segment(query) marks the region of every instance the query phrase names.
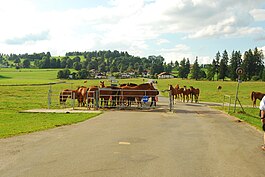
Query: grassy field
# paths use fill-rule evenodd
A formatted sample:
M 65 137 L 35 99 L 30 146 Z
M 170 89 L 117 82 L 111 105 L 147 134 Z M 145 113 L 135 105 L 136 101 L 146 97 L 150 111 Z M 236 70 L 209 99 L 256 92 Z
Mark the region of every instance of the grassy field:
M 50 69 L 51 70 L 41 69 L 21 69 L 17 70 L 14 68 L 4 68 L 0 69 L 0 85 L 13 84 L 33 84 L 48 83 L 56 81 L 57 74 L 58 70 L 54 70 Z
M 219 81 L 197 81 L 193 80 L 171 79 L 166 79 L 164 80 L 158 80 L 158 87 L 160 90 L 164 90 L 168 89 L 168 85 L 171 84 L 174 86 L 178 83 L 182 88 L 185 84 L 187 87 L 192 86 L 196 88 L 200 88 L 200 93 L 199 102 L 210 102 L 223 103 L 224 95 L 227 95 L 231 97 L 231 105 L 229 114 L 249 123 L 250 124 L 259 129 L 261 129 L 261 124 L 259 116 L 259 108 L 252 108 L 252 102 L 249 94 L 253 91 L 259 91 L 265 93 L 265 82 L 242 82 L 239 86 L 238 97 L 242 105 L 245 112 L 243 112 L 238 102 L 234 113 L 235 94 L 236 95 L 237 82 Z M 216 109 L 221 110 L 228 113 L 228 107 L 218 106 L 220 107 L 213 107 Z M 219 85 L 222 86 L 222 90 L 218 91 L 217 88 Z M 166 96 L 169 94 L 166 92 L 162 93 Z M 259 99 L 257 102 L 257 106 L 259 106 Z M 228 101 L 226 97 L 226 103 Z
M 178 83 L 182 88 L 185 84 L 187 87 L 192 86 L 200 89 L 200 93 L 199 102 L 210 102 L 223 103 L 224 95 L 227 95 L 231 97 L 231 105 L 229 114 L 249 123 L 250 124 L 259 129 L 261 129 L 261 124 L 259 116 L 259 108 L 252 108 L 252 102 L 250 97 L 251 91 L 256 91 L 265 92 L 265 82 L 242 82 L 239 86 L 238 97 L 242 105 L 245 112 L 242 112 L 241 106 L 237 103 L 236 109 L 234 113 L 235 94 L 236 95 L 237 82 L 225 81 L 197 81 L 193 80 L 173 79 L 167 79 L 163 80 L 158 80 L 158 87 L 160 90 L 164 90 L 168 89 L 168 85 L 171 84 L 174 86 Z M 228 107 L 224 107 L 220 106 L 221 107 L 212 107 L 214 108 L 228 113 Z M 222 90 L 218 91 L 217 88 L 219 85 L 222 86 Z M 169 94 L 166 92 L 162 93 L 166 96 Z M 257 102 L 257 107 L 259 104 L 259 99 Z M 226 99 L 228 102 L 227 98 Z
M 5 85 L 35 84 L 39 84 L 55 82 L 59 82 L 61 81 L 56 79 L 58 70 L 23 69 L 19 70 L 13 69 L 0 69 L 0 138 L 10 137 L 10 136 L 42 130 L 75 123 L 89 119 L 98 115 L 97 113 L 93 113 L 89 114 L 85 113 L 71 114 L 37 113 L 20 113 L 21 111 L 31 109 L 43 108 L 47 108 L 47 94 L 50 87 L 49 85 L 35 86 L 7 86 Z M 60 84 L 52 86 L 54 90 L 59 90 L 70 86 L 81 84 L 81 82 L 76 81 L 76 83 L 70 84 Z
M 7 137 L 23 133 L 37 131 L 62 125 L 70 124 L 82 121 L 97 115 L 95 114 L 44 114 L 18 113 L 21 111 L 30 109 L 47 108 L 48 98 L 47 100 L 48 91 L 51 87 L 54 96 L 52 103 L 52 108 L 64 108 L 59 105 L 59 101 L 58 96 L 60 91 L 67 88 L 70 89 L 74 89 L 81 86 L 99 85 L 99 80 L 90 80 L 86 83 L 82 80 L 64 80 L 65 84 L 47 85 L 37 86 L 33 85 L 21 86 L 8 86 L 8 85 L 31 84 L 38 84 L 58 82 L 63 82 L 60 80 L 56 79 L 58 70 L 54 69 L 49 70 L 45 69 L 22 69 L 18 70 L 14 69 L 0 69 L 0 138 Z M 167 90 L 169 84 L 175 85 L 179 84 L 182 88 L 184 85 L 189 86 L 193 86 L 196 88 L 200 88 L 201 92 L 199 100 L 201 102 L 216 102 L 223 103 L 223 95 L 230 95 L 232 99 L 232 103 L 234 103 L 237 83 L 236 82 L 210 81 L 200 81 L 176 79 L 166 79 L 164 80 L 158 80 L 157 88 L 160 90 Z M 245 108 L 246 114 L 241 113 L 239 109 L 233 116 L 239 117 L 253 124 L 254 126 L 259 127 L 260 123 L 258 117 L 258 108 L 251 108 L 250 92 L 254 90 L 264 92 L 265 84 L 264 82 L 244 82 L 240 84 L 239 94 L 239 98 Z M 137 78 L 139 79 L 125 79 L 119 80 L 119 83 L 126 83 L 130 82 L 139 84 L 148 81 L 148 79 Z M 220 92 L 216 89 L 220 84 L 223 88 Z M 110 85 L 109 81 L 105 79 L 106 85 Z M 167 92 L 161 93 L 167 96 Z M 217 109 L 222 109 L 221 107 Z
M 224 95 L 228 95 L 231 96 L 232 103 L 234 103 L 235 99 L 236 90 L 237 84 L 237 82 L 225 81 L 197 81 L 193 80 L 173 79 L 166 79 L 162 80 L 158 80 L 158 86 L 159 90 L 165 90 L 169 88 L 168 84 L 172 84 L 174 88 L 177 83 L 181 86 L 179 87 L 188 86 L 186 87 L 192 86 L 200 89 L 200 94 L 199 101 L 204 102 L 217 102 L 222 103 Z M 252 101 L 251 100 L 250 95 L 252 91 L 256 91 L 265 92 L 265 82 L 243 82 L 239 85 L 239 89 L 238 96 L 241 103 L 246 106 L 250 106 L 252 105 Z M 218 91 L 217 88 L 218 86 L 222 86 L 222 90 Z M 168 93 L 164 93 L 165 95 Z M 257 103 L 259 103 L 258 100 Z

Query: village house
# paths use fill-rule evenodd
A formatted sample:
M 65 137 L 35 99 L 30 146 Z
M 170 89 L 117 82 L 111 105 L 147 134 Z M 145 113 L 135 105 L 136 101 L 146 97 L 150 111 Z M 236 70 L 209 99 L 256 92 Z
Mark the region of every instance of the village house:
M 174 78 L 174 76 L 167 72 L 163 72 L 157 75 L 158 79 L 167 79 Z

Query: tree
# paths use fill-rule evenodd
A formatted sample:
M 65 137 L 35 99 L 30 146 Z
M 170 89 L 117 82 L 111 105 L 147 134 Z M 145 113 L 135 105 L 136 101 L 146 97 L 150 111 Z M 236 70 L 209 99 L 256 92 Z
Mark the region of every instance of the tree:
M 199 73 L 199 77 L 200 79 L 204 78 L 208 77 L 207 76 L 204 70 L 200 69 Z
M 110 68 L 110 72 L 112 73 L 115 72 L 119 72 L 119 71 L 116 65 L 112 65 Z
M 57 78 L 59 79 L 63 79 L 64 78 L 64 74 L 63 70 L 59 70 L 57 74 Z
M 265 81 L 265 67 L 263 68 L 262 77 L 262 81 Z
M 179 68 L 179 62 L 176 60 L 174 64 L 174 67 L 177 71 Z
M 69 68 L 73 68 L 73 60 L 69 58 L 68 58 L 66 62 L 66 67 Z
M 67 79 L 69 78 L 69 76 L 71 73 L 69 69 L 64 69 L 63 72 L 64 78 Z
M 63 70 L 59 70 L 57 74 L 57 78 L 62 79 L 68 79 L 70 74 L 71 74 L 69 69 L 65 69 Z
M 151 75 L 155 76 L 153 75 L 158 74 L 164 71 L 164 58 L 161 56 L 149 56 L 147 62 L 150 62 L 151 64 L 151 69 L 150 67 L 151 73 Z
M 190 62 L 188 57 L 185 65 L 185 78 L 188 78 L 188 76 L 190 72 Z
M 216 54 L 215 59 L 215 63 L 216 61 L 214 70 L 216 71 L 217 79 L 218 81 L 219 75 L 218 77 L 219 69 L 220 56 L 221 57 L 219 50 Z
M 156 68 L 155 64 L 153 64 L 150 69 L 150 74 L 154 76 L 156 74 L 157 74 Z
M 236 73 L 236 69 L 240 66 L 241 66 L 242 62 L 242 58 L 241 60 L 242 55 L 241 55 L 240 51 L 233 51 L 232 54 L 230 61 L 229 70 L 229 74 L 230 72 L 229 77 L 230 77 L 232 81 L 236 81 L 236 80 L 238 77 Z
M 255 66 L 253 58 L 253 54 L 251 49 L 250 49 L 244 53 L 243 59 L 242 66 L 245 72 L 245 76 L 244 74 L 243 79 L 247 80 L 251 80 L 252 76 L 254 76 L 254 72 Z
M 3 63 L 4 58 L 2 54 L 0 52 L 0 64 Z
M 89 72 L 87 70 L 83 69 L 82 68 L 79 72 L 78 70 L 78 78 L 81 79 L 87 79 L 89 75 Z
M 183 60 L 180 61 L 179 72 L 179 77 L 183 79 L 183 78 L 187 78 L 186 73 L 186 60 L 184 57 Z
M 61 60 L 58 58 L 56 61 L 56 68 L 61 68 Z
M 137 61 L 136 64 L 135 62 L 133 66 L 134 70 L 137 70 L 139 67 L 139 63 Z
M 78 71 L 82 69 L 82 64 L 79 62 L 74 62 L 73 64 L 73 68 Z
M 18 57 L 14 60 L 14 64 L 15 63 L 18 65 L 21 61 L 19 57 Z
M 44 56 L 40 62 L 40 66 L 38 67 L 43 68 L 50 68 L 50 58 L 46 56 Z
M 222 55 L 222 59 L 221 59 L 219 68 L 219 72 L 220 76 L 219 74 L 219 79 L 220 79 L 224 80 L 227 75 L 228 77 L 228 63 L 229 59 L 227 51 L 225 50 Z
M 253 55 L 255 56 L 253 56 L 255 64 L 255 71 L 254 75 L 260 77 L 258 78 L 262 78 L 263 68 L 264 67 L 263 62 L 264 57 L 263 52 L 262 50 L 258 50 L 257 47 L 254 50 Z
M 104 62 L 102 63 L 98 66 L 98 71 L 104 73 L 106 72 L 106 64 Z
M 139 73 L 137 74 L 142 74 L 144 70 L 143 66 L 141 65 L 140 65 L 137 72 Z
M 165 62 L 164 67 L 165 72 L 171 73 L 173 69 L 173 63 L 166 64 Z
M 244 79 L 249 80 L 251 80 L 253 76 L 255 76 L 261 78 L 262 76 L 263 69 L 264 65 L 263 61 L 264 57 L 262 50 L 258 50 L 256 47 L 253 52 L 251 49 L 250 49 L 244 53 L 242 65 L 243 69 L 244 67 L 245 73 Z
M 191 73 L 191 77 L 192 79 L 196 79 L 196 80 L 200 79 L 200 68 L 198 62 L 198 57 L 196 57 L 195 61 L 192 67 Z
M 25 68 L 29 68 L 30 67 L 30 63 L 29 59 L 25 59 L 22 64 L 23 67 Z
M 51 56 L 50 51 L 49 53 L 48 51 L 46 55 L 49 59 Z
M 66 68 L 67 64 L 67 58 L 65 57 L 63 57 L 61 61 L 61 68 Z
M 127 66 L 122 63 L 120 63 L 118 67 L 119 71 L 119 72 L 123 73 L 127 68 L 125 67 Z
M 73 58 L 73 62 L 79 62 L 80 64 L 81 58 L 78 56 L 77 56 Z
M 215 59 L 213 59 L 212 64 L 208 65 L 207 68 L 207 79 L 209 80 L 213 80 L 214 82 L 214 78 L 216 71 L 216 63 Z
M 57 66 L 57 62 L 56 58 L 52 58 L 50 61 L 50 68 L 59 68 Z

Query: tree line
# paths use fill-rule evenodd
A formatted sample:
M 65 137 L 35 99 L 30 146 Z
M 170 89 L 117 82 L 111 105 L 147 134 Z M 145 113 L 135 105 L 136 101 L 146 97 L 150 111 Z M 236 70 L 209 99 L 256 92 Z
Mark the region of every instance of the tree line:
M 20 67 L 27 68 L 33 67 L 38 68 L 63 68 L 58 74 L 58 78 L 66 78 L 70 75 L 78 79 L 82 79 L 91 77 L 91 71 L 102 73 L 107 73 L 111 74 L 118 73 L 124 73 L 128 72 L 133 73 L 137 76 L 142 75 L 142 73 L 149 73 L 151 77 L 155 78 L 158 73 L 165 72 L 174 73 L 175 77 L 196 79 L 220 80 L 230 79 L 234 81 L 237 80 L 236 68 L 242 67 L 244 71 L 243 80 L 265 80 L 264 58 L 262 50 L 255 49 L 253 50 L 250 49 L 242 55 L 240 51 L 233 51 L 229 57 L 228 53 L 225 49 L 222 54 L 218 51 L 210 64 L 199 65 L 197 56 L 195 60 L 191 65 L 189 58 L 183 58 L 179 63 L 177 60 L 174 62 L 166 63 L 164 58 L 161 56 L 153 56 L 143 57 L 133 56 L 126 52 L 120 52 L 116 50 L 112 51 L 108 50 L 107 51 L 77 52 L 68 52 L 62 57 L 52 57 L 50 52 L 45 53 L 23 54 L 15 55 L 17 54 L 4 55 L 6 54 L 0 54 L 0 65 L 7 66 L 13 63 L 13 66 L 20 68 Z M 75 69 L 76 72 L 71 73 L 69 69 Z
M 243 57 L 240 51 L 232 51 L 232 53 L 230 59 L 226 50 L 221 55 L 220 52 L 217 52 L 215 57 L 212 61 L 212 63 L 207 66 L 208 73 L 207 78 L 209 80 L 214 80 L 215 77 L 218 81 L 218 79 L 225 80 L 225 78 L 229 78 L 234 81 L 237 80 L 238 77 L 236 73 L 236 69 L 240 67 L 242 68 L 244 72 L 242 78 L 242 79 L 247 81 L 252 80 L 260 80 L 265 81 L 265 77 L 264 56 L 262 50 L 258 50 L 256 47 L 254 50 L 249 49 L 249 50 L 244 52 Z

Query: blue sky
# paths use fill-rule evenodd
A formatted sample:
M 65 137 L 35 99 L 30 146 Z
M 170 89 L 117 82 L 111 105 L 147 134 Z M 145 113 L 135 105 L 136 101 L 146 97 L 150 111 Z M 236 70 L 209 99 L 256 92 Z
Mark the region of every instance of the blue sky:
M 126 51 L 135 56 L 146 57 L 150 55 L 162 55 L 167 62 L 181 60 L 185 57 L 190 59 L 191 64 L 198 55 L 199 63 L 210 63 L 218 51 L 222 52 L 226 49 L 230 55 L 233 50 L 240 50 L 242 53 L 249 49 L 257 48 L 265 50 L 265 0 L 222 0 L 218 1 L 206 0 L 9 0 L 7 1 L 0 1 L 0 19 L 1 23 L 0 34 L 0 53 L 22 53 L 45 52 L 49 51 L 54 55 L 64 55 L 65 52 L 74 51 L 113 50 Z

